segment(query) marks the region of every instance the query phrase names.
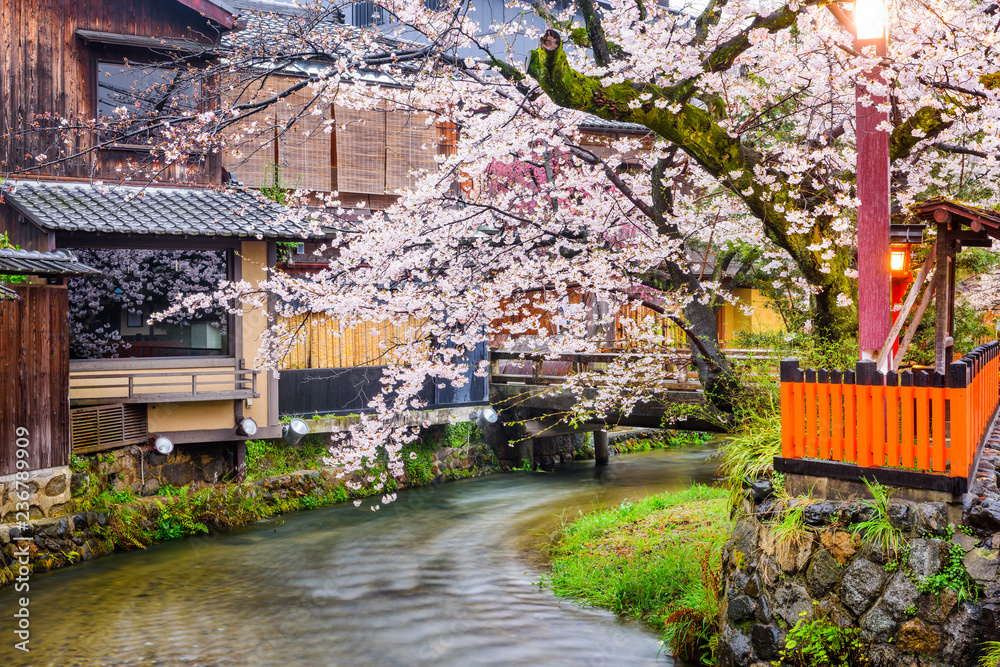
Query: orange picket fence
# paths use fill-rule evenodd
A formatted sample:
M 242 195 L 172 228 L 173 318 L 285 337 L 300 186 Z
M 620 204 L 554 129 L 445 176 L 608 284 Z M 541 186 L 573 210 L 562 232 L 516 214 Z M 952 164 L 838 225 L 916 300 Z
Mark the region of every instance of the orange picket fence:
M 854 464 L 858 466 L 895 468 L 967 478 L 978 448 L 992 422 L 999 398 L 1000 343 L 993 342 L 980 346 L 949 366 L 947 375 L 925 371 L 877 372 L 874 360 L 859 362 L 855 371 L 801 370 L 797 360 L 781 361 L 782 457 L 786 459 L 810 459 Z

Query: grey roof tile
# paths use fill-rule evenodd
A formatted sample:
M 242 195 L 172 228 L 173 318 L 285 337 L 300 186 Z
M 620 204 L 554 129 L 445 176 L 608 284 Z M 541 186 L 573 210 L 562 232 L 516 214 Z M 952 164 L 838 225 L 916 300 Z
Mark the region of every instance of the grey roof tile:
M 100 270 L 79 261 L 69 250 L 61 249 L 50 252 L 43 252 L 0 248 L 0 273 L 23 275 L 78 275 L 100 274 Z
M 304 238 L 310 235 L 305 224 L 283 219 L 284 208 L 247 190 L 221 190 L 175 187 L 151 187 L 55 182 L 32 182 L 24 181 L 0 187 L 4 200 L 42 229 L 69 232 L 109 232 L 160 235 L 192 235 L 283 238 Z

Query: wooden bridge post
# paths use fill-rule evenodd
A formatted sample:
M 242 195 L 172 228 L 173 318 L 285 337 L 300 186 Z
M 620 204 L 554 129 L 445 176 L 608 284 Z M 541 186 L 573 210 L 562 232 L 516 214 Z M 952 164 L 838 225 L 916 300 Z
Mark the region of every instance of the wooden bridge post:
M 596 465 L 599 466 L 607 465 L 609 461 L 609 451 L 608 432 L 604 430 L 594 432 L 593 437 Z

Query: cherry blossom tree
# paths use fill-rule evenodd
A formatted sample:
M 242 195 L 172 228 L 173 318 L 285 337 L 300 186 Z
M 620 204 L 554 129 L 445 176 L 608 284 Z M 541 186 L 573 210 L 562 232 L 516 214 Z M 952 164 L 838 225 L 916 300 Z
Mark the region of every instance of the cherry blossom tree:
M 244 29 L 216 63 L 196 71 L 215 100 L 210 110 L 145 116 L 154 168 L 195 152 L 222 154 L 227 163 L 247 155 L 261 135 L 335 131 L 336 120 L 322 120 L 322 109 L 331 106 L 424 114 L 430 123 L 451 123 L 460 130 L 455 149 L 383 213 L 365 217 L 337 194 L 293 193 L 289 214 L 328 234 L 329 269 L 310 280 L 274 272 L 264 284 L 234 284 L 212 294 L 194 294 L 167 313 L 224 303 L 235 312 L 276 299 L 279 314 L 324 313 L 348 327 L 409 321 L 408 333 L 386 350 L 386 390 L 340 452 L 351 470 L 388 455 L 388 476 L 402 475 L 398 451 L 416 432 L 395 417 L 420 405 L 416 397 L 426 378 L 463 383 L 461 359 L 501 323 L 549 354 L 600 350 L 602 330 L 622 306 L 640 304 L 685 328 L 706 390 L 722 408 L 735 389 L 732 370 L 719 348 L 713 304 L 729 298 L 717 275 L 690 269 L 690 248 L 755 261 L 813 315 L 805 325 L 827 341 L 850 340 L 856 332 L 854 249 L 855 80 L 878 63 L 884 69 L 889 102 L 893 211 L 902 218 L 912 202 L 940 194 L 997 207 L 1000 170 L 1000 75 L 996 66 L 1000 17 L 997 4 L 975 0 L 900 0 L 889 4 L 890 46 L 886 58 L 853 47 L 851 4 L 817 0 L 712 0 L 698 7 L 620 0 L 598 7 L 590 0 L 562 6 L 511 2 L 486 14 L 463 0 L 386 0 L 377 2 L 394 20 L 371 30 L 336 25 L 329 20 L 339 8 L 327 2 L 303 3 L 300 13 L 276 27 L 276 18 L 248 13 Z M 603 373 L 599 390 L 587 374 L 574 375 L 564 389 L 578 395 L 576 419 L 598 416 L 656 397 L 665 357 L 652 316 L 624 326 L 634 353 Z M 649 129 L 650 140 L 626 139 L 598 152 L 579 130 L 593 117 Z M 113 118 L 62 122 L 63 132 L 80 132 L 101 123 L 102 134 L 140 132 L 128 107 Z M 274 326 L 259 363 L 275 366 L 294 333 Z M 290 117 L 279 117 L 274 106 L 303 90 L 311 100 Z M 609 307 L 601 311 L 569 305 L 560 297 L 585 292 Z M 71 159 L 75 144 L 56 142 L 40 165 Z M 281 76 L 292 69 L 303 75 L 291 85 Z M 524 40 L 537 44 L 524 61 Z

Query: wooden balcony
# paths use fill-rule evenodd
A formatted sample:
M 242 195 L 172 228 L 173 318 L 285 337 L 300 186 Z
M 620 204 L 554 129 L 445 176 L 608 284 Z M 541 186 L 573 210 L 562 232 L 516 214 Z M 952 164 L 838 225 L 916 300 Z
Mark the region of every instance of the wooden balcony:
M 73 406 L 88 405 L 111 402 L 120 403 L 158 403 L 226 400 L 241 400 L 260 397 L 257 388 L 258 370 L 225 368 L 200 368 L 188 370 L 175 369 L 155 370 L 132 370 L 106 373 L 70 371 L 70 401 Z

